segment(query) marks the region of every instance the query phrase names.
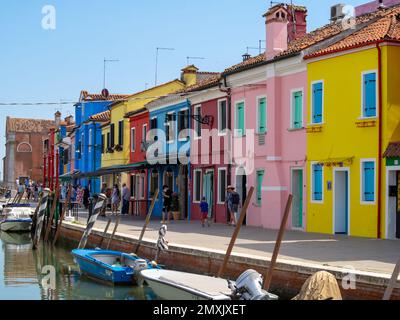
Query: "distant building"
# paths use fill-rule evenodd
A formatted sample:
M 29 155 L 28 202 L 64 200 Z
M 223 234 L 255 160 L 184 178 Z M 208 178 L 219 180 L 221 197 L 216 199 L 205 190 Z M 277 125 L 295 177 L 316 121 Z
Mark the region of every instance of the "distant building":
M 55 126 L 55 122 L 51 120 L 33 119 L 24 119 L 7 117 L 6 124 L 6 154 L 3 160 L 4 183 L 10 187 L 16 187 L 16 180 L 22 177 L 27 177 L 35 181 L 42 181 L 43 177 L 43 156 L 44 142 L 47 138 L 48 131 Z

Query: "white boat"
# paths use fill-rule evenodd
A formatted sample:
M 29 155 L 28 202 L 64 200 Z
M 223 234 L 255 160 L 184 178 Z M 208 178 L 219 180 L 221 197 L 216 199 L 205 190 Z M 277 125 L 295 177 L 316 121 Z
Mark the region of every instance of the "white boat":
M 32 223 L 32 219 L 31 217 L 32 213 L 31 208 L 14 207 L 12 208 L 6 208 L 12 210 L 8 210 L 5 214 L 4 218 L 0 223 L 0 228 L 2 231 L 13 232 L 27 232 L 31 230 Z
M 159 298 L 167 300 L 277 300 L 279 297 L 262 290 L 262 276 L 253 270 L 248 270 L 241 275 L 236 282 L 229 281 L 224 279 L 177 271 L 158 269 L 146 270 L 141 271 L 141 275 L 145 281 Z

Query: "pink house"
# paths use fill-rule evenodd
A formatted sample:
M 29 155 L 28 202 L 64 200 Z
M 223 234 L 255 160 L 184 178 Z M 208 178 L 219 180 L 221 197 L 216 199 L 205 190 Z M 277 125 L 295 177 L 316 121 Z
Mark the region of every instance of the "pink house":
M 255 193 L 247 213 L 246 221 L 247 225 L 276 229 L 280 226 L 281 220 L 289 193 L 294 197 L 288 228 L 292 229 L 305 230 L 306 222 L 306 166 L 307 134 L 306 130 L 307 108 L 307 69 L 303 59 L 303 54 L 311 51 L 316 47 L 321 48 L 333 41 L 341 38 L 341 29 L 335 24 L 329 24 L 305 35 L 307 10 L 303 7 L 280 4 L 273 7 L 264 15 L 266 23 L 266 53 L 249 59 L 246 55 L 243 62 L 225 70 L 222 74 L 223 82 L 231 91 L 231 125 L 233 132 L 233 151 L 235 155 L 231 170 L 231 184 L 235 185 L 243 201 L 250 187 L 255 186 Z
M 388 7 L 390 7 L 400 3 L 400 0 L 375 0 L 356 7 L 355 10 L 355 15 L 358 16 L 376 11 L 379 7 L 381 5 Z

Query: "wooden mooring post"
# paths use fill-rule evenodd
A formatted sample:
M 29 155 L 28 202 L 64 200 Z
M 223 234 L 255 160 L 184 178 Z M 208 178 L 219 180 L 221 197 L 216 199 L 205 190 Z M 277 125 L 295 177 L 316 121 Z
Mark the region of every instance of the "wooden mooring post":
M 38 213 L 36 220 L 35 233 L 33 241 L 33 249 L 37 248 L 41 238 L 42 230 L 44 221 L 44 217 L 47 211 L 48 197 L 51 191 L 50 189 L 46 188 L 43 191 L 43 192 Z
M 143 237 L 148 226 L 150 222 L 151 216 L 154 209 L 155 203 L 158 197 L 159 193 L 159 189 L 157 189 L 154 194 L 153 197 L 149 211 L 146 217 L 146 219 L 140 235 L 137 246 L 136 247 L 135 254 L 138 254 L 139 249 L 143 239 Z
M 222 265 L 221 266 L 218 272 L 217 277 L 222 277 L 225 271 L 228 262 L 230 257 L 237 238 L 243 223 L 245 217 L 247 212 L 248 207 L 252 198 L 254 191 L 254 187 L 251 187 L 247 196 L 244 204 L 242 208 L 239 220 L 237 223 L 229 245 Z
M 104 209 L 107 204 L 107 198 L 105 194 L 100 194 L 98 198 L 95 206 L 93 210 L 93 213 L 90 217 L 86 228 L 79 243 L 78 248 L 79 249 L 84 249 L 86 245 L 89 235 L 90 235 L 96 221 L 101 212 L 103 212 Z
M 57 209 L 57 205 L 59 198 L 59 189 L 58 187 L 55 191 L 53 199 L 53 201 L 51 209 L 50 214 L 47 220 L 47 224 L 46 229 L 44 241 L 48 241 L 49 235 L 51 230 L 52 224 L 56 209 Z
M 63 209 L 59 218 L 59 221 L 54 238 L 52 243 L 53 245 L 54 246 L 58 240 L 59 235 L 61 231 L 63 220 L 67 211 L 68 211 L 70 206 L 72 193 L 72 185 L 69 185 L 69 189 L 67 195 L 67 196 Z
M 273 253 L 266 278 L 264 280 L 264 284 L 263 286 L 266 291 L 268 291 L 270 287 L 272 279 L 273 272 L 276 265 L 277 259 L 285 230 L 291 207 L 293 199 L 293 195 L 290 194 L 288 198 L 284 214 L 279 231 L 275 245 Z
M 110 247 L 112 241 L 114 237 L 120 222 L 120 214 L 117 214 L 116 219 L 115 225 L 111 236 L 108 241 L 108 243 L 106 249 L 108 250 Z
M 101 248 L 108 231 L 109 228 L 112 221 L 111 217 L 109 218 L 103 233 L 99 244 L 98 247 Z

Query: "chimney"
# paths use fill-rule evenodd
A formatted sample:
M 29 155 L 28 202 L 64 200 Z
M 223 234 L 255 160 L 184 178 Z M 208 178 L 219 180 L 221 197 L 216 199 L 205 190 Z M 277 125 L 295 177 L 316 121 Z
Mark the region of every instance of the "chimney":
M 55 124 L 56 128 L 59 128 L 60 127 L 61 119 L 61 112 L 59 111 L 58 110 L 55 114 Z
M 195 85 L 197 82 L 197 73 L 199 69 L 195 66 L 194 65 L 190 65 L 180 70 L 182 71 L 181 76 L 181 81 L 185 83 L 187 87 L 188 86 Z
M 294 40 L 303 36 L 307 34 L 307 8 L 302 6 L 288 5 L 287 4 L 288 20 L 288 39 L 289 43 Z
M 69 116 L 65 118 L 65 122 L 66 122 L 68 126 L 72 124 L 72 118 L 73 118 L 71 114 L 70 116 Z
M 246 53 L 242 55 L 243 61 L 243 62 L 249 60 L 251 57 L 252 56 L 248 53 Z
M 273 7 L 263 16 L 266 18 L 266 56 L 267 60 L 271 59 L 280 53 L 286 50 L 288 46 L 288 14 L 284 4 L 280 4 Z

